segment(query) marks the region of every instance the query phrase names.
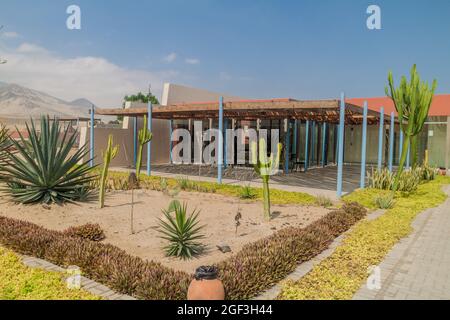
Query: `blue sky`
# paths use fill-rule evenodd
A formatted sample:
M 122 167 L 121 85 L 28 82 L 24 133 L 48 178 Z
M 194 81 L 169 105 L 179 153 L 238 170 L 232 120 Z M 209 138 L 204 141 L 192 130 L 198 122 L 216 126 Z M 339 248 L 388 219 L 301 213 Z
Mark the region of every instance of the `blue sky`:
M 413 63 L 417 63 L 424 79 L 438 78 L 440 93 L 450 93 L 450 19 L 450 0 L 418 1 L 397 1 L 329 0 L 325 1 L 249 0 L 167 0 L 161 1 L 77 0 L 1 0 L 0 20 L 9 36 L 0 37 L 0 52 L 12 61 L 10 66 L 0 69 L 0 82 L 9 80 L 43 89 L 42 80 L 49 92 L 67 98 L 86 96 L 105 104 L 114 104 L 118 97 L 106 98 L 106 92 L 101 97 L 79 85 L 88 78 L 99 79 L 88 87 L 94 86 L 100 91 L 124 92 L 136 88 L 145 89 L 149 80 L 158 92 L 164 80 L 252 98 L 288 97 L 299 98 L 334 98 L 343 90 L 349 97 L 376 96 L 383 95 L 388 70 L 392 69 L 397 76 L 407 73 Z M 51 77 L 58 78 L 54 70 L 48 74 L 36 67 L 41 79 L 31 81 L 32 73 L 15 72 L 14 65 L 14 54 L 21 54 L 21 58 L 40 63 L 35 54 L 41 55 L 43 49 L 46 53 L 45 63 L 65 68 L 66 63 L 76 63 L 72 59 L 92 57 L 107 62 L 107 68 L 120 68 L 121 72 L 112 74 L 123 78 L 124 88 L 118 88 L 119 84 L 104 80 L 98 75 L 67 73 L 68 80 L 52 85 Z M 82 31 L 70 31 L 65 27 L 66 9 L 69 4 L 78 4 L 82 11 Z M 382 11 L 382 30 L 371 31 L 366 28 L 366 9 L 371 4 L 378 4 Z M 18 50 L 25 43 L 41 50 Z M 64 83 L 72 89 L 63 88 Z

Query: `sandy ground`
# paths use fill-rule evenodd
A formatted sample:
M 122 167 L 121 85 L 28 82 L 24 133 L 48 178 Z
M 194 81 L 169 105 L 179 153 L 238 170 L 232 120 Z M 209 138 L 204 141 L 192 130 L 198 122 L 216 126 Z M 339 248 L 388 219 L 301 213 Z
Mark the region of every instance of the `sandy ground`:
M 189 214 L 195 208 L 201 211 L 200 216 L 201 224 L 205 226 L 202 233 L 206 236 L 201 242 L 208 247 L 203 255 L 189 261 L 184 261 L 174 258 L 166 258 L 162 249 L 166 242 L 159 238 L 160 234 L 156 229 L 158 225 L 158 218 L 162 217 L 161 209 L 166 208 L 173 199 L 157 191 L 140 190 L 135 192 L 134 220 L 136 233 L 131 235 L 130 226 L 131 192 L 113 192 L 108 194 L 106 200 L 107 207 L 99 210 L 96 202 L 58 206 L 53 206 L 49 209 L 39 205 L 30 206 L 11 204 L 3 195 L 0 205 L 0 215 L 32 222 L 50 229 L 63 230 L 69 227 L 89 223 L 99 223 L 104 230 L 108 239 L 104 241 L 115 245 L 134 255 L 150 260 L 158 261 L 167 266 L 192 273 L 197 267 L 218 262 L 229 257 L 232 253 L 224 254 L 217 249 L 218 245 L 226 244 L 231 247 L 233 252 L 237 252 L 247 243 L 252 242 L 267 236 L 278 230 L 290 226 L 305 226 L 327 214 L 329 210 L 319 207 L 293 206 L 271 206 L 274 217 L 271 222 L 264 222 L 261 202 L 248 202 L 237 199 L 214 194 L 181 192 L 176 198 L 180 201 L 188 203 Z M 236 235 L 235 224 L 235 217 L 240 207 L 242 215 L 241 225 Z

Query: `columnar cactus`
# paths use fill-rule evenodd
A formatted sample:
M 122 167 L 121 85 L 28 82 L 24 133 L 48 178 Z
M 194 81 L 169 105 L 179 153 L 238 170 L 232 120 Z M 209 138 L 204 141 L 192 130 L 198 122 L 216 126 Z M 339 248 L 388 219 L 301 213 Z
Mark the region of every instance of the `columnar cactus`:
M 103 154 L 103 167 L 100 179 L 100 183 L 99 198 L 100 208 L 104 208 L 105 196 L 106 184 L 108 173 L 109 167 L 111 162 L 117 155 L 119 151 L 119 146 L 117 145 L 113 147 L 113 135 L 109 135 L 107 148 L 105 152 Z
M 391 98 L 398 113 L 398 118 L 400 123 L 401 129 L 404 133 L 405 137 L 399 167 L 394 184 L 394 191 L 397 189 L 399 180 L 405 164 L 410 143 L 411 143 L 412 164 L 414 168 L 417 164 L 417 137 L 422 130 L 425 122 L 428 116 L 429 111 L 438 82 L 434 79 L 431 88 L 427 82 L 421 81 L 420 76 L 417 71 L 416 64 L 411 68 L 411 76 L 410 83 L 403 75 L 399 87 L 395 88 L 392 72 L 388 74 L 389 87 L 385 87 L 386 95 Z
M 144 116 L 144 122 L 143 127 L 139 132 L 138 138 L 139 146 L 136 163 L 136 175 L 138 180 L 139 180 L 142 162 L 142 158 L 143 150 L 144 146 L 149 143 L 152 139 L 153 135 L 152 134 L 148 129 L 147 124 L 147 118 L 148 117 Z
M 270 205 L 270 193 L 269 186 L 270 176 L 276 174 L 279 169 L 280 158 L 282 147 L 281 143 L 278 144 L 277 152 L 274 156 L 273 152 L 268 160 L 267 153 L 266 140 L 262 138 L 259 141 L 259 150 L 256 142 L 252 142 L 251 148 L 252 154 L 252 160 L 254 167 L 255 172 L 259 174 L 263 182 L 263 194 L 264 212 L 264 216 L 266 220 L 270 220 L 271 216 Z

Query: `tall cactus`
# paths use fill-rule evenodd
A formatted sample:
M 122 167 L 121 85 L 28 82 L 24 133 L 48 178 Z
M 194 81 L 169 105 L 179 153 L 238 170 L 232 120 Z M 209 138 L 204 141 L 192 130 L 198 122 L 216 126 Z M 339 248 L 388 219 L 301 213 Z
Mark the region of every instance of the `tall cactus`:
M 394 191 L 396 191 L 398 186 L 399 180 L 405 164 L 410 143 L 411 143 L 412 163 L 413 167 L 417 165 L 417 160 L 418 156 L 417 151 L 418 135 L 423 129 L 424 124 L 428 116 L 429 111 L 438 82 L 434 79 L 431 88 L 427 82 L 421 81 L 420 76 L 417 71 L 416 65 L 413 65 L 411 72 L 411 78 L 409 82 L 405 76 L 402 77 L 399 87 L 395 88 L 392 72 L 389 72 L 388 78 L 389 86 L 385 90 L 387 96 L 391 98 L 397 111 L 401 129 L 405 137 L 399 167 L 394 184 Z
M 274 156 L 273 152 L 268 160 L 267 153 L 266 140 L 262 138 L 259 141 L 259 150 L 256 142 L 252 142 L 251 149 L 252 153 L 252 157 L 254 164 L 254 168 L 255 172 L 261 176 L 263 183 L 263 194 L 264 212 L 264 216 L 266 220 L 270 220 L 271 216 L 270 201 L 270 191 L 269 186 L 270 176 L 275 174 L 278 172 L 282 147 L 281 143 L 278 144 L 277 152 Z
M 106 184 L 108 173 L 109 167 L 111 162 L 117 155 L 119 151 L 119 145 L 113 146 L 113 135 L 109 135 L 107 148 L 103 154 L 103 167 L 100 179 L 99 201 L 100 207 L 100 208 L 104 208 L 105 196 Z
M 142 158 L 143 150 L 144 146 L 149 143 L 152 139 L 153 135 L 152 134 L 148 129 L 147 122 L 147 118 L 148 117 L 144 116 L 144 122 L 143 127 L 139 132 L 138 138 L 139 146 L 136 163 L 136 175 L 139 182 L 139 180 L 142 162 Z

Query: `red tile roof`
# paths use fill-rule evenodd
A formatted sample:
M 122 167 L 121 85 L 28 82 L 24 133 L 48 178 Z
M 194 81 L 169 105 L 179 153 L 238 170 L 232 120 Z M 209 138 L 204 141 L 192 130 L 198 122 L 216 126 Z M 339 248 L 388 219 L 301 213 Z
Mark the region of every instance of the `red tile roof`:
M 394 105 L 391 99 L 387 97 L 378 97 L 376 98 L 359 98 L 347 99 L 347 102 L 353 104 L 360 106 L 363 106 L 365 100 L 368 102 L 369 109 L 379 112 L 382 106 L 386 115 L 392 112 L 396 113 Z M 450 93 L 445 95 L 435 95 L 430 109 L 429 116 L 450 116 Z

